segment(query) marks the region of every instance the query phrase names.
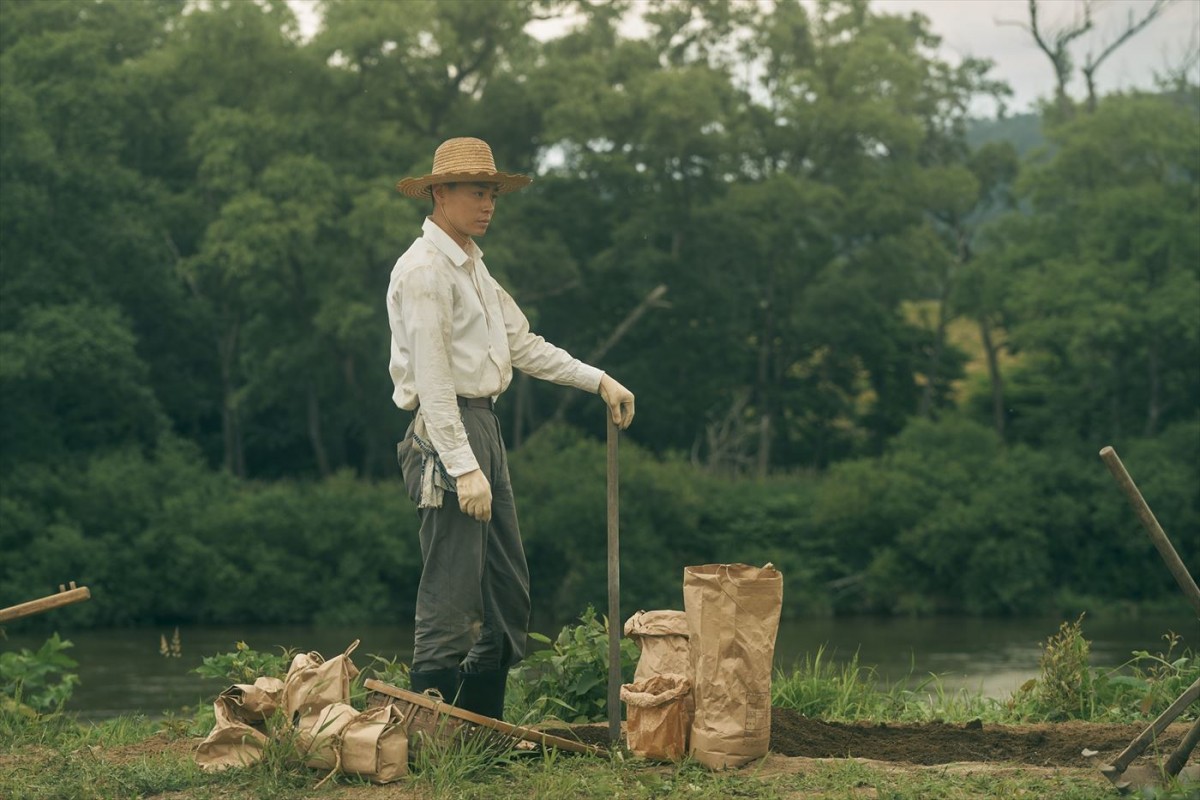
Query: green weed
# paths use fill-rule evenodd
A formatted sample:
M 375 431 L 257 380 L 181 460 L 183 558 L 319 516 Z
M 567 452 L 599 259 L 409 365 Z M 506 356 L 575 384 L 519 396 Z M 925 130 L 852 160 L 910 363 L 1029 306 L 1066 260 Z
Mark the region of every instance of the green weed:
M 280 647 L 280 654 L 260 652 L 251 648 L 243 641 L 237 641 L 233 652 L 220 653 L 202 658 L 201 666 L 195 668 L 191 671 L 203 677 L 223 680 L 226 684 L 253 683 L 257 678 L 265 676 L 282 678 L 286 673 L 295 653 L 294 649 Z
M 609 619 L 598 617 L 590 604 L 579 618 L 580 625 L 565 626 L 554 641 L 540 634 L 531 633 L 530 637 L 549 647 L 527 655 L 523 662 L 509 674 L 507 716 L 539 721 L 554 716 L 573 723 L 607 720 L 608 632 Z M 631 682 L 639 654 L 636 644 L 630 639 L 621 638 L 622 682 Z
M 1200 659 L 1194 651 L 1180 647 L 1180 636 L 1170 631 L 1162 637 L 1166 643 L 1166 650 L 1155 654 L 1142 650 L 1133 652 L 1130 659 L 1116 668 L 1095 673 L 1093 685 L 1096 693 L 1097 718 L 1121 721 L 1156 717 L 1200 677 Z M 1182 719 L 1195 718 L 1197 712 L 1188 708 Z
M 450 719 L 444 716 L 439 722 L 437 730 L 433 734 L 417 733 L 419 742 L 409 742 L 414 754 L 412 768 L 417 779 L 429 787 L 435 797 L 460 797 L 462 786 L 478 783 L 483 777 L 495 772 L 519 758 L 512 738 L 484 728 L 471 730 L 464 727 L 452 731 L 447 728 Z
M 74 645 L 68 640 L 62 640 L 56 632 L 35 652 L 25 647 L 18 651 L 0 653 L 0 696 L 7 699 L 7 704 L 24 705 L 38 713 L 45 713 L 60 710 L 71 695 L 79 680 L 77 675 L 69 671 L 79 665 L 65 653 Z
M 1027 682 L 1006 703 L 1010 721 L 1075 719 L 1110 722 L 1138 722 L 1157 716 L 1193 682 L 1200 678 L 1200 660 L 1192 650 L 1180 648 L 1180 637 L 1170 631 L 1163 637 L 1167 644 L 1165 651 L 1154 655 L 1144 650 L 1134 652 L 1129 660 L 1113 669 L 1097 670 L 1089 666 L 1090 644 L 1082 634 L 1083 614 L 1073 623 L 1062 622 L 1058 633 L 1047 640 L 1041 658 L 1039 676 Z M 1194 717 L 1195 712 L 1188 710 L 1181 717 L 1181 721 Z

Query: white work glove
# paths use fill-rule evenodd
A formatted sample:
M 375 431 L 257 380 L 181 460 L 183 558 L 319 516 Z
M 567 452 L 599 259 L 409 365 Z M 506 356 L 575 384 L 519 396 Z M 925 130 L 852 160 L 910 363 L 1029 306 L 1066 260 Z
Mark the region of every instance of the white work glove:
M 456 477 L 457 492 L 460 510 L 465 514 L 481 522 L 489 522 L 492 515 L 492 494 L 489 482 L 480 469 L 475 470 Z
M 613 422 L 622 430 L 627 429 L 634 418 L 634 407 L 635 399 L 633 393 L 605 373 L 600 380 L 599 394 L 609 407 L 610 412 Z

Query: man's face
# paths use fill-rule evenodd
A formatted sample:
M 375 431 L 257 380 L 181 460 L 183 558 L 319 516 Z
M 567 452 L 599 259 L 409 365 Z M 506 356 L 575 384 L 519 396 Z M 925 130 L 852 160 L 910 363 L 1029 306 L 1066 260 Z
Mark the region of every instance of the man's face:
M 468 236 L 481 236 L 485 234 L 494 212 L 496 198 L 498 194 L 497 185 L 490 183 L 460 183 L 453 186 L 442 185 L 434 188 L 446 217 L 458 231 Z

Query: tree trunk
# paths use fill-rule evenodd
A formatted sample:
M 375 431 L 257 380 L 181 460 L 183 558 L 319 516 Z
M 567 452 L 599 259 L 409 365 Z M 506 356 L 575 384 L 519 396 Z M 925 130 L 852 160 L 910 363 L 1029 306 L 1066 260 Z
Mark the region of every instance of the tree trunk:
M 1156 346 L 1152 344 L 1149 349 L 1148 356 L 1148 385 L 1149 393 L 1145 431 L 1147 437 L 1155 435 L 1158 429 L 1161 412 L 1161 383 L 1159 363 Z
M 765 313 L 764 328 L 759 350 L 757 383 L 760 421 L 756 472 L 759 478 L 765 478 L 769 472 L 772 430 L 772 412 L 769 368 L 771 359 L 771 347 L 773 339 L 773 312 L 771 301 L 768 299 Z
M 985 315 L 980 315 L 979 322 L 982 342 L 984 346 L 987 362 L 991 387 L 993 419 L 995 430 L 1003 441 L 1005 435 L 1004 382 L 999 366 L 997 348 L 992 338 L 990 326 Z
M 328 477 L 331 471 L 327 454 L 322 440 L 320 423 L 319 402 L 314 385 L 310 382 L 306 386 L 307 398 L 307 424 L 308 434 L 319 472 L 322 477 Z
M 375 462 L 378 451 L 378 444 L 376 434 L 370 423 L 370 416 L 362 389 L 357 380 L 357 373 L 353 356 L 348 354 L 342 356 L 342 369 L 344 378 L 354 400 L 362 430 L 361 433 L 363 448 L 360 470 L 360 475 L 365 476 L 372 474 L 372 466 Z
M 947 321 L 946 307 L 949 293 L 949 280 L 943 282 L 943 289 L 939 298 L 938 313 L 934 345 L 929 360 L 929 366 L 927 370 L 927 379 L 919 406 L 918 415 L 927 419 L 932 417 L 934 396 L 940 372 L 940 364 L 943 355 L 946 335 Z
M 756 470 L 758 478 L 762 479 L 767 477 L 769 471 L 772 428 L 772 421 L 770 413 L 764 411 L 760 417 L 758 454 Z
M 514 377 L 515 389 L 513 393 L 515 398 L 513 413 L 512 431 L 513 449 L 517 449 L 522 445 L 524 436 L 526 419 L 529 412 L 530 398 L 530 379 L 526 374 L 518 371 Z
M 237 353 L 240 322 L 235 319 L 218 339 L 218 343 L 222 388 L 222 423 L 224 447 L 224 465 L 229 472 L 240 478 L 245 478 L 245 466 L 236 389 L 234 382 L 234 364 Z

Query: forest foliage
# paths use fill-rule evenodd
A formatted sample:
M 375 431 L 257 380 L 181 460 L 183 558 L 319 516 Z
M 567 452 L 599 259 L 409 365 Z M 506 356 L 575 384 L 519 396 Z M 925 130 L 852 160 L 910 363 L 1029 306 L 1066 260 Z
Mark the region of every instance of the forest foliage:
M 388 273 L 428 210 L 393 191 L 397 178 L 426 173 L 436 144 L 455 134 L 487 138 L 501 167 L 537 175 L 529 190 L 501 199 L 495 230 L 481 241 L 490 269 L 520 302 L 540 334 L 615 375 L 638 394 L 638 418 L 622 445 L 622 586 L 627 607 L 679 607 L 682 566 L 701 562 L 774 562 L 787 575 L 786 614 L 1074 611 L 1093 603 L 1182 604 L 1176 588 L 1095 453 L 1115 445 L 1193 572 L 1200 563 L 1200 129 L 1197 85 L 1178 76 L 1155 91 L 1106 95 L 1095 105 L 1045 104 L 1039 148 L 970 133 L 972 107 L 1007 90 L 985 61 L 945 61 L 927 20 L 856 0 L 642 3 L 644 31 L 622 32 L 630 1 L 522 0 L 498 3 L 323 0 L 321 29 L 305 39 L 285 1 L 2 0 L 0 33 L 0 606 L 39 596 L 68 579 L 91 586 L 96 601 L 60 613 L 80 624 L 408 620 L 420 567 L 415 515 L 400 483 L 393 449 L 410 417 L 391 405 L 385 294 Z M 604 461 L 601 408 L 595 399 L 519 377 L 499 403 L 538 608 L 561 610 L 561 623 L 604 594 Z M 533 36 L 547 16 L 574 21 L 556 36 Z

